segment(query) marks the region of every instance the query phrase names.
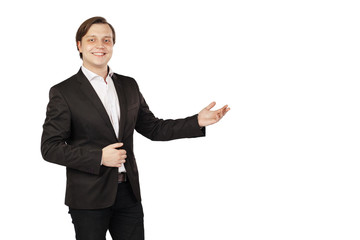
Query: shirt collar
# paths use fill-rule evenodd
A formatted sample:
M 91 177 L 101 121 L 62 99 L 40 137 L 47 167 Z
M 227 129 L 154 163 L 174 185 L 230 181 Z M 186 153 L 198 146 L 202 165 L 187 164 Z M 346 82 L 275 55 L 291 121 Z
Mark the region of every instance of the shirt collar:
M 91 71 L 82 65 L 81 68 L 82 71 L 88 80 L 91 81 L 96 78 L 99 77 L 103 78 L 102 77 Z M 111 78 L 114 73 L 110 67 L 108 65 L 108 76 L 106 76 Z

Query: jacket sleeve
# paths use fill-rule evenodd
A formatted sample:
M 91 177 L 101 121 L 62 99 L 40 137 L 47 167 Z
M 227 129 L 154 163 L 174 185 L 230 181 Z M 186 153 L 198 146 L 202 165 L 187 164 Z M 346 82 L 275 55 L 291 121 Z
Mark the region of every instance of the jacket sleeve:
M 178 119 L 174 120 L 170 119 L 166 120 L 156 118 L 149 108 L 146 102 L 141 93 L 140 94 L 140 105 L 135 129 L 141 134 L 146 137 L 152 140 L 159 141 L 165 141 L 183 138 L 191 138 L 205 136 L 205 127 L 201 128 L 198 123 L 197 114 L 183 119 Z
M 102 150 L 100 149 L 91 149 L 86 147 L 72 146 L 66 142 L 71 138 L 71 111 L 61 92 L 54 87 L 50 89 L 49 99 L 50 98 L 47 108 L 46 117 L 45 121 L 43 125 L 43 130 L 41 142 L 41 152 L 44 160 L 81 171 L 93 174 L 99 174 L 101 164 Z

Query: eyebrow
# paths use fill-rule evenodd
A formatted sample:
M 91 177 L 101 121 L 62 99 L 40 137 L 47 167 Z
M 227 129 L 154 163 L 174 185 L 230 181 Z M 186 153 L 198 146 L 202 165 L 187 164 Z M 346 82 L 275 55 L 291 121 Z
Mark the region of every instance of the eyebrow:
M 89 36 L 84 36 L 87 37 L 98 37 L 95 35 L 87 35 Z M 112 38 L 112 36 L 104 36 L 104 38 Z

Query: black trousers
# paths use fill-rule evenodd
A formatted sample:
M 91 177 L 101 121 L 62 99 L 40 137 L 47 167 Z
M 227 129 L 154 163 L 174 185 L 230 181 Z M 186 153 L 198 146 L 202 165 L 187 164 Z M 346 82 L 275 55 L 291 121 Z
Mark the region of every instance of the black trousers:
M 105 240 L 107 230 L 109 230 L 113 240 L 143 240 L 144 238 L 143 211 L 141 202 L 137 202 L 132 192 L 130 184 L 127 182 L 125 183 L 119 183 L 116 200 L 113 206 L 108 208 L 91 210 L 77 209 L 69 208 L 69 212 L 72 218 L 75 230 L 77 240 Z

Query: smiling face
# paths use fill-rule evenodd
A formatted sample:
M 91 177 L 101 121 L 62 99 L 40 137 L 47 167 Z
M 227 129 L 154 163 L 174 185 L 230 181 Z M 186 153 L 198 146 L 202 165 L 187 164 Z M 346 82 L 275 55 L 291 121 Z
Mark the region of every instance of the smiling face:
M 99 72 L 107 71 L 107 65 L 112 56 L 113 48 L 113 32 L 108 24 L 98 23 L 100 24 L 93 24 L 88 31 L 82 38 L 81 41 L 77 41 L 78 48 L 80 53 L 82 53 L 83 64 L 86 68 L 95 73 L 99 74 Z

